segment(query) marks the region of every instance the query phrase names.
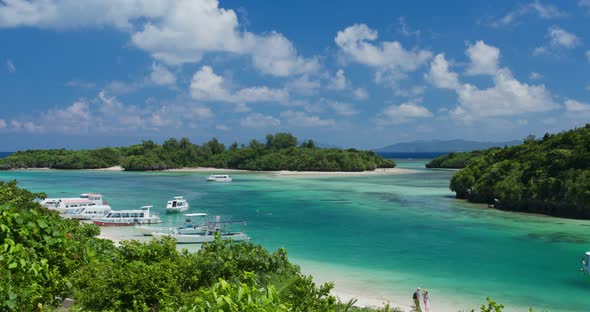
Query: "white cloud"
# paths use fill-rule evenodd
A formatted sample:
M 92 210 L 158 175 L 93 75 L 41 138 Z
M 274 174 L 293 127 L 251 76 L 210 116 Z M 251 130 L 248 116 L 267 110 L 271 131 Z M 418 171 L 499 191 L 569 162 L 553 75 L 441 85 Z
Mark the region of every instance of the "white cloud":
M 376 82 L 394 82 L 405 77 L 405 73 L 414 71 L 424 64 L 432 55 L 431 51 L 423 50 L 405 50 L 398 41 L 389 41 L 375 42 L 378 37 L 377 31 L 370 29 L 366 24 L 356 24 L 338 32 L 335 41 L 344 56 L 349 60 L 372 67 L 376 69 Z
M 406 22 L 405 17 L 399 17 L 398 21 L 399 23 L 399 27 L 398 32 L 407 37 L 410 37 L 414 36 L 419 39 L 421 33 L 420 30 L 412 30 L 408 24 Z
M 399 88 L 394 90 L 394 93 L 396 96 L 408 98 L 415 98 L 423 94 L 426 89 L 424 86 L 414 86 L 407 89 L 403 89 Z
M 230 129 L 229 127 L 224 124 L 216 124 L 216 129 L 223 131 L 229 131 Z
M 283 89 L 272 89 L 265 86 L 251 87 L 239 89 L 232 93 L 225 84 L 223 77 L 214 73 L 212 68 L 208 66 L 203 66 L 200 70 L 195 73 L 192 79 L 190 87 L 190 92 L 193 99 L 208 101 L 220 101 L 239 104 L 255 102 L 278 102 L 283 103 L 287 101 L 289 96 L 287 91 Z
M 333 109 L 336 114 L 344 116 L 350 116 L 360 113 L 356 110 L 352 104 L 335 101 L 328 101 L 326 102 L 329 107 Z
M 491 25 L 495 27 L 502 27 L 511 25 L 516 23 L 518 19 L 526 15 L 530 14 L 534 14 L 543 19 L 553 19 L 563 17 L 567 15 L 566 13 L 560 10 L 556 6 L 549 4 L 543 4 L 538 1 L 534 1 L 530 3 L 525 5 L 521 5 L 511 11 L 505 15 L 500 19 L 492 22 Z
M 397 124 L 407 122 L 414 119 L 423 118 L 429 118 L 435 116 L 427 108 L 417 103 L 417 101 L 411 101 L 396 105 L 390 105 L 384 109 L 379 120 L 379 124 L 391 124 L 389 123 Z
M 354 90 L 353 95 L 357 100 L 365 100 L 369 98 L 369 95 L 365 88 L 358 88 Z
M 544 55 L 542 54 L 547 54 L 549 53 L 547 48 L 545 47 L 536 47 L 533 51 L 533 55 L 535 56 Z
M 7 124 L 5 120 L 4 119 L 0 119 L 0 129 L 3 129 L 7 127 Z
M 333 78 L 328 86 L 330 89 L 339 90 L 344 90 L 346 87 L 348 83 L 343 69 L 339 69 L 336 73 L 335 77 Z
M 133 44 L 151 54 L 154 59 L 169 64 L 178 64 L 199 62 L 206 53 L 226 52 L 250 56 L 255 67 L 264 73 L 279 76 L 285 76 L 316 71 L 320 63 L 314 58 L 307 59 L 299 55 L 291 42 L 280 33 L 271 32 L 260 35 L 242 30 L 236 14 L 233 10 L 220 8 L 218 0 L 175 0 L 86 0 L 82 6 L 77 0 L 11 0 L 0 2 L 0 27 L 32 27 L 68 30 L 93 27 L 93 28 L 110 27 L 129 33 Z
M 589 63 L 590 61 L 590 50 L 586 52 L 586 57 Z
M 556 26 L 553 26 L 548 29 L 548 35 L 550 39 L 550 44 L 554 47 L 561 47 L 569 49 L 576 47 L 580 42 L 579 38 L 575 35 L 564 30 Z
M 564 102 L 564 104 L 566 112 L 579 113 L 590 113 L 590 104 L 570 99 L 569 99 Z
M 537 72 L 531 72 L 529 76 L 530 79 L 533 80 L 539 80 L 543 78 L 544 76 L 541 74 Z
M 137 90 L 137 89 L 141 86 L 135 83 L 129 83 L 117 80 L 116 80 L 109 82 L 105 87 L 105 91 L 106 89 L 109 93 L 118 94 L 122 94 L 131 93 Z
M 260 114 L 262 113 L 252 113 L 247 116 L 240 121 L 241 127 L 252 128 L 264 128 L 277 127 L 282 123 L 277 119 L 271 116 Z
M 449 64 L 445 58 L 444 54 L 440 53 L 442 54 L 437 54 L 431 64 L 429 72 L 425 74 L 425 78 L 437 88 L 456 89 L 459 87 L 458 74 L 450 71 L 449 68 Z
M 590 0 L 579 0 L 578 3 L 579 6 L 585 8 L 590 8 Z
M 14 73 L 16 70 L 16 68 L 12 60 L 8 59 L 5 62 L 6 70 L 10 73 Z
M 285 88 L 298 94 L 308 96 L 316 94 L 321 86 L 320 80 L 314 80 L 309 77 L 309 75 L 302 75 L 297 78 L 286 83 Z
M 306 115 L 304 112 L 288 110 L 288 111 L 281 112 L 280 116 L 285 119 L 289 125 L 297 127 L 316 127 L 331 126 L 335 125 L 335 121 L 332 119 L 321 119 L 321 117 L 314 115 Z
M 176 85 L 176 79 L 175 75 L 171 72 L 163 65 L 156 63 L 152 63 L 152 70 L 149 77 L 152 83 L 163 86 L 164 85 Z
M 450 113 L 451 117 L 466 121 L 496 116 L 510 116 L 525 113 L 550 111 L 556 107 L 552 96 L 544 85 L 529 85 L 516 80 L 508 68 L 500 68 L 493 72 L 488 71 L 494 83 L 492 87 L 485 89 L 481 89 L 469 83 L 461 84 L 456 73 L 449 71 L 448 64 L 443 54 L 438 54 L 431 64 L 431 68 L 427 78 L 435 87 L 455 90 L 458 97 L 458 105 Z
M 497 48 L 486 44 L 482 40 L 478 40 L 474 45 L 469 45 L 467 49 L 466 53 L 470 60 L 471 61 L 468 68 L 466 73 L 469 75 L 494 74 L 498 69 L 498 65 L 500 54 L 500 50 Z

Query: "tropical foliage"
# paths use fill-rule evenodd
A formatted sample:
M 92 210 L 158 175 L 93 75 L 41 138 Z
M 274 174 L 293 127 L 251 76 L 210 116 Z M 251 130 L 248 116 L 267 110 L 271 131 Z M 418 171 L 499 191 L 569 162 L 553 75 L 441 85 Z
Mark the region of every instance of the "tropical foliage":
M 491 204 L 500 209 L 546 214 L 555 216 L 590 219 L 590 124 L 584 127 L 556 134 L 546 134 L 540 141 L 529 138 L 521 145 L 499 149 L 491 149 L 479 156 L 469 159 L 465 168 L 457 172 L 451 179 L 450 188 L 456 192 L 456 196 L 474 202 Z
M 125 170 L 134 171 L 159 170 L 187 167 L 209 167 L 237 169 L 275 171 L 277 170 L 314 171 L 356 171 L 373 170 L 377 168 L 391 168 L 396 165 L 393 161 L 384 159 L 371 151 L 361 151 L 354 149 L 343 150 L 332 148 L 328 149 L 318 148 L 312 140 L 305 141 L 298 145 L 298 138 L 288 133 L 267 134 L 266 144 L 253 139 L 247 146 L 234 143 L 228 149 L 215 138 L 201 145 L 192 144 L 186 137 L 180 140 L 170 139 L 159 145 L 150 140 L 128 147 L 73 151 L 61 149 L 55 150 L 34 150 L 18 152 L 0 160 L 0 168 L 8 169 L 15 168 L 93 169 L 121 165 Z
M 464 168 L 474 159 L 485 155 L 494 151 L 498 151 L 500 148 L 495 147 L 487 150 L 482 150 L 467 152 L 455 152 L 439 156 L 433 159 L 429 163 L 425 164 L 426 168 L 433 168 L 456 169 L 460 169 Z

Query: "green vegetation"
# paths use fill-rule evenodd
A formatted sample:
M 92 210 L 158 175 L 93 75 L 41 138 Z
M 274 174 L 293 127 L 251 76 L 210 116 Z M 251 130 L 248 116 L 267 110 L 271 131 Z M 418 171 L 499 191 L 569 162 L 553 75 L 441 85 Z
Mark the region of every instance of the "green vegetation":
M 141 144 L 128 147 L 73 151 L 61 149 L 57 150 L 35 150 L 18 152 L 0 160 L 0 168 L 6 169 L 21 168 L 89 169 L 104 168 L 120 165 L 126 170 L 131 171 L 160 170 L 187 167 L 214 167 L 219 168 L 272 171 L 281 170 L 306 171 L 361 171 L 395 167 L 395 162 L 385 159 L 370 151 L 331 149 L 317 148 L 312 140 L 304 141 L 299 145 L 296 137 L 287 133 L 268 134 L 265 143 L 253 140 L 247 146 L 234 143 L 228 149 L 215 138 L 201 145 L 192 144 L 186 137 L 180 140 L 170 139 L 159 145 L 151 141 L 145 141 Z
M 494 151 L 500 150 L 500 148 L 495 147 L 487 150 L 480 150 L 468 152 L 458 152 L 442 155 L 433 159 L 429 163 L 425 164 L 426 168 L 433 168 L 456 169 L 460 169 L 464 168 L 474 159 L 485 155 Z
M 521 145 L 499 149 L 493 149 L 486 151 L 480 156 L 469 159 L 465 168 L 457 172 L 451 179 L 450 186 L 458 198 L 466 199 L 473 202 L 493 204 L 497 208 L 507 210 L 546 214 L 554 216 L 575 218 L 590 219 L 590 123 L 584 127 L 556 134 L 546 134 L 540 141 L 529 137 Z

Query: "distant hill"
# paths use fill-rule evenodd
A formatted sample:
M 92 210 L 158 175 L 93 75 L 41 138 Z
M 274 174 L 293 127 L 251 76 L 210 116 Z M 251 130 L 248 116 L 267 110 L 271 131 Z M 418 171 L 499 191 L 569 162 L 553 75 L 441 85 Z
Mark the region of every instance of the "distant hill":
M 376 149 L 374 151 L 381 153 L 429 153 L 439 153 L 462 152 L 466 152 L 476 150 L 487 149 L 493 147 L 515 146 L 523 142 L 517 140 L 504 142 L 485 142 L 471 141 L 458 139 L 456 140 L 442 140 L 420 141 L 404 142 L 391 145 Z

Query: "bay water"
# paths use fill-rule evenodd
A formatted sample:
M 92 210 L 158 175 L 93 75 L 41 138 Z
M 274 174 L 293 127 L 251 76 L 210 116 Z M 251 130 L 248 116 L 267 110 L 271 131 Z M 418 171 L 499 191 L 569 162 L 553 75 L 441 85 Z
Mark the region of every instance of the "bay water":
M 132 209 L 147 204 L 154 205 L 155 212 L 160 213 L 166 225 L 175 226 L 183 223 L 183 215 L 165 215 L 165 202 L 175 196 L 185 196 L 191 205 L 190 212 L 205 212 L 211 215 L 219 215 L 226 220 L 247 220 L 246 232 L 257 242 L 272 251 L 282 247 L 286 248 L 291 259 L 320 282 L 334 281 L 336 293 L 359 297 L 367 302 L 391 302 L 395 305 L 408 306 L 415 287 L 429 288 L 433 311 L 465 310 L 478 307 L 489 297 L 507 306 L 507 311 L 526 311 L 530 305 L 537 311 L 590 311 L 590 277 L 579 273 L 583 253 L 590 249 L 590 222 L 500 211 L 457 200 L 447 186 L 454 171 L 423 169 L 427 159 L 397 160 L 398 167 L 415 170 L 407 174 L 360 176 L 281 176 L 265 173 L 233 173 L 234 183 L 206 183 L 207 173 L 175 172 L 132 172 L 33 170 L 0 172 L 0 180 L 18 180 L 20 186 L 35 192 L 44 192 L 50 197 L 77 197 L 80 193 L 101 192 L 114 209 Z

